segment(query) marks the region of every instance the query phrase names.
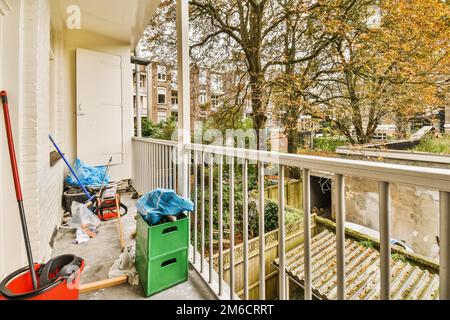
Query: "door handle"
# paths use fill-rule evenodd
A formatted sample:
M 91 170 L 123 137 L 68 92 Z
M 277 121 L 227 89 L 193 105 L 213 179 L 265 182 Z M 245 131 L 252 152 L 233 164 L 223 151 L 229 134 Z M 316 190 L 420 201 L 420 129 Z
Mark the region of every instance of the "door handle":
M 78 104 L 77 106 L 77 110 L 76 115 L 79 116 L 83 116 L 86 114 L 82 112 L 82 104 Z

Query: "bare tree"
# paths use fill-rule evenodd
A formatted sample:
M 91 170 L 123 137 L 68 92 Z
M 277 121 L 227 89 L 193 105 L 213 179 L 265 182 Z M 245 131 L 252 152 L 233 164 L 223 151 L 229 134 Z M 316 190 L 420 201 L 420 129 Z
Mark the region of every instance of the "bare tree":
M 367 26 L 371 7 L 379 1 L 373 0 L 323 0 L 319 1 L 301 0 L 190 0 L 190 21 L 191 57 L 194 64 L 200 67 L 213 68 L 233 75 L 234 81 L 218 115 L 222 120 L 226 114 L 231 125 L 241 115 L 243 106 L 242 95 L 251 99 L 253 129 L 265 129 L 268 103 L 272 100 L 288 138 L 290 152 L 296 152 L 299 142 L 297 123 L 301 114 L 306 112 L 311 114 L 322 113 L 334 115 L 336 128 L 352 143 L 365 143 L 371 140 L 380 121 L 392 117 L 400 125 L 409 117 L 436 103 L 437 91 L 445 92 L 448 88 L 449 47 L 448 5 L 438 0 L 387 0 L 380 3 L 383 16 L 381 25 L 374 30 Z M 161 60 L 176 64 L 175 17 L 174 0 L 164 0 L 158 15 L 151 22 L 142 45 L 143 50 Z
M 191 0 L 192 18 L 196 22 L 193 26 L 193 34 L 200 35 L 193 48 L 206 46 L 210 44 L 220 47 L 242 52 L 242 57 L 245 67 L 243 71 L 247 74 L 251 96 L 253 127 L 257 130 L 265 128 L 266 124 L 267 105 L 270 97 L 270 79 L 273 75 L 282 71 L 283 67 L 303 63 L 315 58 L 327 46 L 336 38 L 324 30 L 320 23 L 307 23 L 308 17 L 314 15 L 316 10 L 322 10 L 324 5 L 318 2 L 295 0 L 246 0 L 242 1 L 236 0 L 228 1 Z M 297 47 L 296 42 L 297 33 L 293 39 L 290 54 L 286 55 L 281 44 L 289 30 L 291 19 L 302 19 L 305 23 L 298 23 L 299 28 L 305 28 L 299 33 L 313 35 L 308 37 L 309 41 L 306 46 Z
M 419 0 L 415 1 L 399 0 L 386 0 L 380 3 L 382 15 L 380 25 L 373 29 L 367 23 L 370 17 L 372 1 L 359 1 L 343 20 L 338 17 L 341 31 L 338 38 L 329 49 L 327 53 L 332 62 L 331 72 L 324 73 L 318 80 L 320 92 L 316 97 L 323 103 L 334 116 L 337 129 L 352 143 L 364 144 L 370 141 L 382 119 L 396 119 L 397 123 L 404 124 L 406 119 L 438 103 L 437 89 L 445 86 L 445 79 L 448 79 L 449 57 L 448 29 L 449 5 L 437 0 Z

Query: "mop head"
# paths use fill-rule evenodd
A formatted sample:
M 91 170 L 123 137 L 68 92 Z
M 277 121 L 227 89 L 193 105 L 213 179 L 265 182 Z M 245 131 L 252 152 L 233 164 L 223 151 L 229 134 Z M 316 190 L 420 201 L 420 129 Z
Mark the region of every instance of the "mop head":
M 139 283 L 139 277 L 137 272 L 135 268 L 135 249 L 134 245 L 130 245 L 125 248 L 124 252 L 120 256 L 113 264 L 110 269 L 108 273 L 108 278 L 113 278 L 125 275 L 128 276 L 128 280 L 129 284 L 137 286 Z

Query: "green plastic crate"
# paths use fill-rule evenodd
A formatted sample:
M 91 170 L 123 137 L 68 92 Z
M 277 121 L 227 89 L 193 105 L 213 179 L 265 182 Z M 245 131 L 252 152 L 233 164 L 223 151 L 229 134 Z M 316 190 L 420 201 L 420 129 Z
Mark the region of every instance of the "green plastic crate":
M 151 226 L 138 213 L 137 218 L 136 253 L 136 268 L 146 296 L 150 296 L 182 282 L 186 281 L 188 276 L 188 256 L 189 217 L 172 222 Z

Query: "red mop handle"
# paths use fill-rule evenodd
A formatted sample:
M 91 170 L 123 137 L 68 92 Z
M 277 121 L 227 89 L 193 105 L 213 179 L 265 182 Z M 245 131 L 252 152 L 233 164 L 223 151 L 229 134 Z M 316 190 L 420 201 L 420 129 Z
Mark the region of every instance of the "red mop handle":
M 11 164 L 14 181 L 15 188 L 22 228 L 27 255 L 29 267 L 33 287 L 34 291 L 38 289 L 38 285 L 36 273 L 34 271 L 34 265 L 31 248 L 30 242 L 29 235 L 26 222 L 26 218 L 23 205 L 23 200 L 19 177 L 14 145 L 9 112 L 8 106 L 7 95 L 6 91 L 0 91 L 0 97 L 2 102 L 4 114 L 6 131 L 8 143 Z
M 0 95 L 3 107 L 5 122 L 6 131 L 8 144 L 10 159 L 12 169 L 13 177 L 14 182 L 17 201 L 21 201 L 23 200 L 20 182 L 18 171 L 17 162 L 15 152 L 13 137 L 12 133 L 10 117 L 9 112 L 7 95 L 6 91 L 0 91 Z

